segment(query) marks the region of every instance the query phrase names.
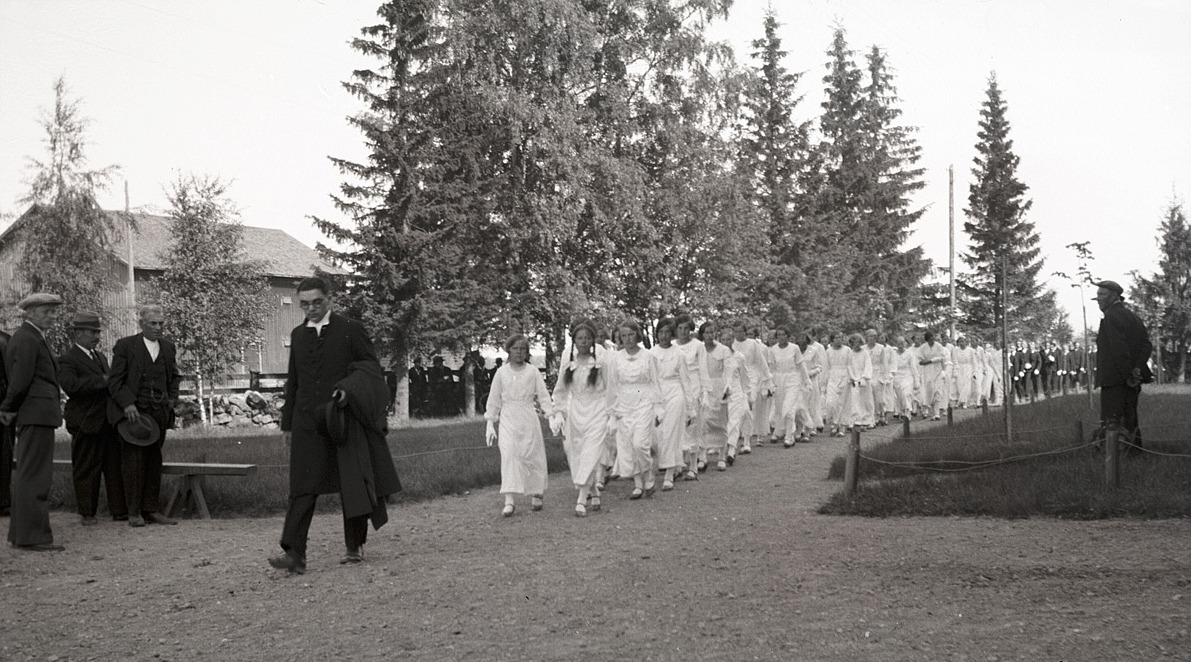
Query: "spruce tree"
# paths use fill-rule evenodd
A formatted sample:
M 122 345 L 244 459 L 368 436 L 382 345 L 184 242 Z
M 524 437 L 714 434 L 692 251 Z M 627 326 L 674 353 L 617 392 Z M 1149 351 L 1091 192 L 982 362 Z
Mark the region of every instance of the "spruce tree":
M 1148 278 L 1138 275 L 1130 297 L 1143 306 L 1137 312 L 1145 318 L 1150 325 L 1150 332 L 1156 339 L 1155 344 L 1163 347 L 1163 368 L 1173 381 L 1185 381 L 1187 373 L 1187 355 L 1191 347 L 1191 226 L 1187 221 L 1181 201 L 1176 198 L 1169 203 L 1160 226 L 1158 242 L 1160 253 L 1158 271 Z
M 1055 292 L 1046 289 L 1037 281 L 1044 262 L 1040 254 L 1039 237 L 1033 223 L 1026 218 L 1033 202 L 1026 198 L 1027 186 L 1017 178 L 1017 170 L 1020 160 L 1013 150 L 1007 108 L 994 74 L 990 76 L 986 99 L 980 112 L 977 152 L 971 172 L 975 181 L 970 184 L 964 227 L 969 236 L 971 250 L 961 256 L 971 273 L 956 281 L 964 290 L 968 304 L 961 314 L 962 322 L 972 329 L 999 329 L 1002 318 L 1007 315 L 1011 337 L 1022 337 L 1030 341 L 1041 341 L 1044 335 L 1056 325 L 1058 315 Z M 1007 290 L 1008 310 L 1002 308 L 1002 295 Z M 1006 264 L 1007 282 L 1002 277 L 1002 262 Z

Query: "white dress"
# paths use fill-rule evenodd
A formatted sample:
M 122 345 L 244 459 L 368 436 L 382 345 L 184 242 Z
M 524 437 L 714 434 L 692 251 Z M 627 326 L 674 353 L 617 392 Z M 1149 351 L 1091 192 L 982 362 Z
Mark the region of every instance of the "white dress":
M 528 363 L 517 366 L 506 364 L 496 371 L 491 384 L 485 415 L 487 420 L 498 424 L 498 445 L 501 456 L 501 494 L 544 494 L 547 484 L 547 464 L 540 420 L 534 406 L 535 401 L 547 417 L 553 412 L 552 401 L 539 371 Z
M 770 350 L 773 366 L 773 379 L 775 387 L 774 404 L 774 435 L 784 436 L 791 425 L 799 421 L 804 425 L 812 424 L 809 406 L 810 378 L 805 365 L 804 355 L 796 344 L 789 342 L 785 348 L 775 344 Z
M 825 384 L 824 412 L 826 421 L 832 425 L 840 425 L 844 419 L 843 410 L 845 393 L 849 388 L 849 375 L 848 371 L 850 348 L 842 346 L 838 349 L 833 346 L 826 349 L 825 371 L 826 375 Z
M 607 388 L 606 368 L 601 360 L 591 357 L 569 360 L 560 371 L 553 395 L 555 409 L 566 414 L 563 445 L 567 457 L 573 483 L 578 487 L 591 485 L 605 449 L 609 435 L 609 392 Z M 594 368 L 597 375 L 595 385 L 589 384 L 589 375 Z M 565 378 L 568 369 L 572 372 L 569 384 Z
M 847 363 L 848 385 L 842 406 L 842 416 L 841 423 L 846 426 L 871 426 L 874 422 L 872 408 L 873 401 L 871 388 L 872 374 L 872 365 L 868 350 L 862 347 L 857 350 L 846 349 L 848 354 Z
M 768 436 L 770 432 L 769 425 L 769 410 L 772 398 L 765 395 L 774 388 L 766 348 L 760 341 L 747 337 L 744 341 L 733 341 L 733 349 L 742 355 L 745 365 L 749 389 L 748 396 L 750 411 L 746 412 L 745 429 L 746 438 L 750 436 Z
M 916 352 L 920 362 L 920 370 L 922 382 L 922 404 L 933 412 L 947 408 L 950 391 L 950 386 L 947 379 L 950 365 L 949 353 L 945 347 L 936 342 L 930 344 L 924 343 L 917 348 Z M 929 365 L 921 365 L 921 361 L 928 361 Z
M 616 351 L 609 362 L 609 379 L 608 386 L 612 391 L 612 413 L 617 418 L 616 455 L 613 473 L 622 477 L 630 477 L 652 470 L 652 451 L 656 444 L 655 419 L 660 419 L 664 415 L 656 360 L 650 352 L 639 348 L 632 356 L 625 350 Z
M 804 362 L 812 384 L 808 393 L 808 408 L 814 427 L 822 427 L 824 423 L 824 393 L 826 381 L 826 348 L 816 341 L 809 344 L 804 354 Z
M 899 352 L 895 349 L 892 354 L 892 360 L 891 390 L 894 395 L 894 404 L 891 410 L 897 414 L 908 415 L 913 412 L 915 392 L 916 387 L 920 381 L 917 356 L 910 348 Z
M 726 383 L 726 360 L 735 354 L 731 348 L 717 342 L 712 350 L 705 350 L 703 354 L 704 364 L 703 372 L 708 378 L 708 396 L 706 406 L 703 411 L 703 425 L 700 440 L 701 447 L 706 450 L 723 450 L 728 443 L 727 431 L 728 417 L 728 407 L 722 398 Z M 739 384 L 741 390 L 744 390 L 744 384 Z
M 655 344 L 649 351 L 655 357 L 664 413 L 656 432 L 656 463 L 660 469 L 669 469 L 683 464 L 683 438 L 688 428 L 687 421 L 694 416 L 695 387 L 689 375 L 683 351 L 673 344 L 667 348 Z
M 690 426 L 685 426 L 683 432 L 682 451 L 689 452 L 697 450 L 700 446 L 700 435 L 703 428 L 703 405 L 709 398 L 705 395 L 709 384 L 705 371 L 706 367 L 706 351 L 704 343 L 691 338 L 685 345 L 675 342 L 674 346 L 678 348 L 686 364 L 686 370 L 693 390 L 687 392 L 688 405 L 694 408 L 694 420 Z
M 972 346 L 962 347 L 956 346 L 952 351 L 952 357 L 954 380 L 954 398 L 959 404 L 972 405 L 977 402 L 978 385 L 977 378 L 977 352 Z

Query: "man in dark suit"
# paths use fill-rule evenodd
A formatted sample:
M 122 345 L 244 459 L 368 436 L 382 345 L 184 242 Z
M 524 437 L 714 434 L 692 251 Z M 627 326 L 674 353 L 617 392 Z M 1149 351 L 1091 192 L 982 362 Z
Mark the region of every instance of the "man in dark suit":
M 146 523 L 176 524 L 176 520 L 159 513 L 162 463 L 162 450 L 167 430 L 173 423 L 174 409 L 179 393 L 180 374 L 176 363 L 176 347 L 173 342 L 163 337 L 164 311 L 160 306 L 150 305 L 141 308 L 138 317 L 141 333 L 121 338 L 113 347 L 113 360 L 108 385 L 111 398 L 108 405 L 108 421 L 114 425 L 125 418 L 134 423 L 143 415 L 152 418 L 160 431 L 159 437 L 152 445 L 142 446 L 121 442 L 121 466 L 130 527 L 143 527 Z
M 1101 418 L 1108 423 L 1116 423 L 1132 437 L 1132 443 L 1141 448 L 1142 443 L 1138 420 L 1137 407 L 1142 384 L 1152 381 L 1152 373 L 1147 363 L 1153 350 L 1144 322 L 1123 304 L 1123 288 L 1115 282 L 1106 280 L 1097 283 L 1096 301 L 1103 314 L 1096 340 L 1097 349 L 1095 385 L 1101 388 Z
M 298 574 L 305 573 L 308 534 L 318 495 L 340 492 L 340 474 L 336 448 L 328 437 L 317 428 L 317 419 L 331 399 L 336 383 L 348 376 L 351 364 L 356 361 L 376 361 L 375 351 L 366 331 L 358 322 L 333 312 L 331 298 L 327 285 L 321 278 L 311 277 L 303 280 L 297 287 L 297 297 L 306 319 L 292 331 L 288 372 L 282 413 L 281 426 L 290 447 L 290 499 L 280 543 L 283 553 L 268 559 L 271 566 Z M 350 517 L 344 515 L 345 553 L 341 563 L 355 563 L 363 560 L 362 547 L 366 540 L 369 515 Z
M 15 423 L 19 431 L 15 452 L 17 467 L 12 478 L 11 515 L 8 539 L 16 548 L 34 551 L 60 551 L 64 547 L 54 543 L 50 525 L 48 499 L 52 481 L 54 433 L 62 421 L 57 365 L 45 334 L 56 323 L 62 299 L 56 295 L 37 292 L 25 298 L 18 305 L 26 320 L 14 333 L 8 344 L 5 358 L 9 383 L 4 399 L 0 404 L 0 423 L 7 426 Z
M 14 428 L 9 425 L 0 425 L 0 517 L 7 517 L 10 513 L 11 484 L 14 446 L 13 442 Z M 0 394 L 6 394 L 8 385 L 7 370 L 4 359 L 8 342 L 11 337 L 8 333 L 0 331 Z
M 106 487 L 108 510 L 116 521 L 128 520 L 120 461 L 121 443 L 119 435 L 107 418 L 109 399 L 108 379 L 109 365 L 103 353 L 96 350 L 102 331 L 99 315 L 93 312 L 78 312 L 68 327 L 74 344 L 59 359 L 59 383 L 68 397 L 64 412 L 66 426 L 72 437 L 71 449 L 73 481 L 78 511 L 84 526 L 97 524 L 96 516 L 101 478 Z

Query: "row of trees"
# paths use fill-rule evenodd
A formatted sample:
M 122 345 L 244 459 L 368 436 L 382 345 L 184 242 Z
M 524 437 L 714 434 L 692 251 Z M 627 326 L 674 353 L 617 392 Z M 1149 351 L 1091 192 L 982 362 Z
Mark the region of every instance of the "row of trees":
M 1191 226 L 1187 221 L 1182 201 L 1177 198 L 1172 198 L 1165 211 L 1159 230 L 1158 243 L 1160 255 L 1157 272 L 1147 275 L 1134 271 L 1134 281 L 1130 289 L 1130 297 L 1135 302 L 1155 341 L 1161 368 L 1159 378 L 1164 381 L 1187 381 L 1189 367 L 1187 357 L 1191 349 Z
M 705 37 L 709 22 L 727 17 L 730 0 L 528 0 L 512 3 L 471 0 L 406 0 L 381 4 L 378 23 L 364 28 L 351 45 L 376 63 L 354 73 L 344 85 L 366 108 L 350 121 L 364 136 L 369 158 L 360 162 L 332 158 L 347 178 L 333 199 L 346 220 L 313 219 L 338 248 L 322 247 L 327 257 L 347 267 L 346 297 L 400 366 L 410 351 L 445 347 L 464 350 L 517 329 L 543 339 L 551 366 L 575 317 L 652 319 L 681 307 L 704 317 L 749 315 L 769 323 L 835 330 L 902 329 L 922 319 L 953 320 L 939 287 L 923 281 L 931 269 L 920 248 L 905 246 L 913 225 L 923 214 L 910 197 L 923 186 L 915 128 L 903 125 L 894 78 L 884 52 L 873 46 L 859 65 L 842 29 L 835 30 L 827 56 L 823 103 L 817 121 L 799 121 L 802 77 L 785 68 L 779 22 L 769 13 L 746 65 L 736 64 L 728 47 Z M 1029 221 L 999 88 L 990 78 L 966 225 L 974 240 L 960 323 L 987 333 L 1006 312 L 1016 332 L 1042 335 L 1064 324 L 1051 293 L 1040 293 L 1037 235 Z M 1010 280 L 999 277 L 1002 256 L 1009 261 Z M 1010 309 L 995 303 L 1008 286 Z

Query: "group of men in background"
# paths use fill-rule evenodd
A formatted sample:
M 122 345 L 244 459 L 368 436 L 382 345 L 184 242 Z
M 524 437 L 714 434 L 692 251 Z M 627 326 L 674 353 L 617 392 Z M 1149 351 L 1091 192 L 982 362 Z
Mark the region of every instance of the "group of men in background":
M 71 438 L 73 484 L 82 525 L 95 526 L 101 482 L 106 484 L 108 510 L 113 519 L 137 527 L 153 524 L 177 524 L 159 511 L 164 433 L 172 424 L 180 380 L 174 343 L 162 337 L 164 313 L 160 306 L 144 306 L 139 312 L 140 333 L 122 338 L 115 343 L 111 364 L 98 348 L 103 328 L 98 313 L 79 312 L 68 321 L 69 350 L 56 355 L 49 335 L 57 324 L 62 299 L 54 294 L 34 293 L 17 304 L 25 320 L 10 337 L 0 332 L 0 345 L 3 351 L 3 398 L 0 402 L 0 435 L 5 452 L 0 453 L 0 509 L 10 516 L 8 539 L 15 548 L 31 551 L 61 551 L 63 546 L 55 543 L 49 520 L 49 495 L 52 483 L 55 431 L 64 421 Z M 6 471 L 11 465 L 10 452 L 17 464 L 12 472 Z M 63 408 L 61 393 L 69 398 Z

